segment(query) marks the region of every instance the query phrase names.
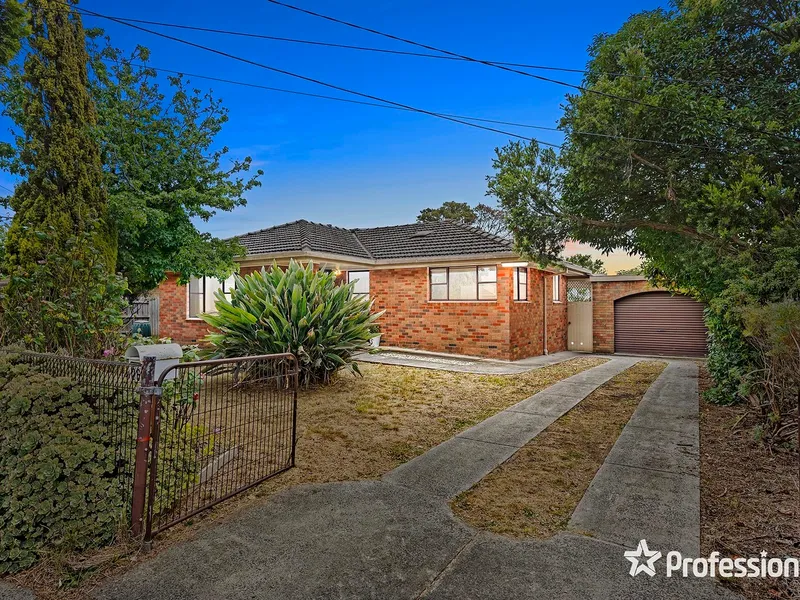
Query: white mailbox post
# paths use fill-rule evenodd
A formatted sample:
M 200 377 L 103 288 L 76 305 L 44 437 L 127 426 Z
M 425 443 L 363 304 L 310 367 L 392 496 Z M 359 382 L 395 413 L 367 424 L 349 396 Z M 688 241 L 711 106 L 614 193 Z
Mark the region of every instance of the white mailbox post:
M 144 357 L 152 357 L 156 358 L 154 379 L 157 381 L 163 372 L 172 366 L 177 365 L 182 357 L 182 347 L 178 344 L 171 343 L 167 344 L 139 345 L 132 346 L 125 352 L 125 358 L 132 362 L 141 362 Z M 176 371 L 172 370 L 167 375 L 166 379 L 174 379 Z

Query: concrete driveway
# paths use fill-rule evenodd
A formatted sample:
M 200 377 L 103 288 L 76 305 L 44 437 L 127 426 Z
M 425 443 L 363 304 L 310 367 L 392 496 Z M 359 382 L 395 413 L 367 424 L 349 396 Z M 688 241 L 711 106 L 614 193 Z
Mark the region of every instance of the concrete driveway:
M 546 420 L 558 417 L 602 383 L 637 360 L 620 358 L 575 376 L 511 408 L 524 415 L 516 426 L 501 414 L 481 424 L 454 448 L 438 447 L 387 475 L 383 480 L 294 487 L 227 522 L 201 532 L 196 539 L 171 548 L 120 577 L 108 581 L 94 593 L 97 599 L 282 599 L 337 598 L 414 599 L 691 598 L 704 599 L 737 597 L 709 580 L 667 578 L 663 574 L 631 576 L 623 551 L 634 548 L 641 536 L 651 540 L 651 548 L 699 553 L 699 483 L 697 477 L 697 368 L 690 362 L 672 361 L 646 395 L 573 516 L 572 530 L 543 541 L 519 541 L 472 529 L 452 515 L 447 501 L 540 432 Z M 492 440 L 504 427 L 515 432 L 504 440 Z M 470 454 L 482 464 L 470 469 Z M 491 451 L 480 453 L 481 444 Z

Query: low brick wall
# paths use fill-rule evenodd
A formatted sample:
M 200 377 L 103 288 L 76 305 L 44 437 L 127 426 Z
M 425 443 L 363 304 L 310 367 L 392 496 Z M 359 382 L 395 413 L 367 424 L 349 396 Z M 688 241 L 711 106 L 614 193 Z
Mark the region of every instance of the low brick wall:
M 593 307 L 593 351 L 597 353 L 613 353 L 615 348 L 614 339 L 614 302 L 620 298 L 646 291 L 658 290 L 645 280 L 615 281 L 592 281 Z

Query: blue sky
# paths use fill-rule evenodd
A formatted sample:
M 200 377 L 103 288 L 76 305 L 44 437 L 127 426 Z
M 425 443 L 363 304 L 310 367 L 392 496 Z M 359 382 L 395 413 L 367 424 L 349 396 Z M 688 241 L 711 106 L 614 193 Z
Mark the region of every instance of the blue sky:
M 217 235 L 230 235 L 300 218 L 352 227 L 412 222 L 420 209 L 449 201 L 484 202 L 485 176 L 490 173 L 494 147 L 507 143 L 508 137 L 455 124 L 424 115 L 345 104 L 197 80 L 198 88 L 212 88 L 230 110 L 230 120 L 217 140 L 238 156 L 250 155 L 264 172 L 262 187 L 248 193 L 248 205 L 229 214 L 221 214 L 200 227 Z M 630 14 L 659 6 L 657 2 L 638 0 L 551 2 L 510 1 L 500 2 L 439 0 L 369 1 L 292 0 L 299 6 L 482 59 L 582 68 L 587 60 L 586 49 L 597 33 L 615 31 Z M 556 124 L 567 88 L 476 64 L 387 55 L 164 29 L 172 34 L 291 71 L 429 110 L 549 126 Z M 83 0 L 79 6 L 113 15 L 349 44 L 418 51 L 413 47 L 304 15 L 262 0 L 238 0 L 229 3 L 207 0 L 116 0 Z M 151 48 L 153 66 L 323 94 L 343 94 L 87 16 L 86 26 L 103 25 L 117 47 L 132 49 L 137 42 Z M 516 129 L 549 142 L 560 142 L 559 133 Z M 580 74 L 533 71 L 579 84 Z M 0 173 L 0 185 L 14 185 L 9 175 Z

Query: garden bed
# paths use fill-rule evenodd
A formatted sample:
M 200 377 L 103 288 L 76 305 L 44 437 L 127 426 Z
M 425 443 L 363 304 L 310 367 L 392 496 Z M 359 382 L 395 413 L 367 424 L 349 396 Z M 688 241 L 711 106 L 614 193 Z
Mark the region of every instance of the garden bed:
M 213 523 L 288 487 L 299 484 L 376 478 L 469 427 L 560 380 L 604 363 L 606 359 L 585 356 L 518 375 L 479 375 L 417 369 L 384 365 L 362 364 L 363 378 L 343 374 L 328 386 L 301 390 L 298 401 L 298 435 L 295 468 L 166 532 L 156 540 L 155 552 L 195 534 L 198 522 Z M 35 589 L 41 598 L 70 600 L 87 597 L 91 588 L 106 576 L 126 568 L 145 557 L 135 553 L 123 556 L 108 548 L 101 553 L 110 559 L 106 561 L 89 559 L 82 564 L 90 566 L 76 572 L 65 568 L 65 563 L 77 564 L 73 557 L 59 557 L 10 578 L 14 583 Z
M 701 402 L 700 424 L 701 446 L 701 542 L 703 556 L 717 550 L 724 556 L 757 557 L 761 551 L 767 551 L 770 556 L 800 557 L 800 487 L 798 483 L 798 455 L 785 451 L 772 451 L 759 441 L 757 420 L 744 406 L 722 406 Z M 748 599 L 772 598 L 781 599 L 800 598 L 800 580 L 743 578 L 729 580 L 729 585 Z M 701 367 L 701 389 L 708 389 L 711 381 L 705 368 Z
M 547 538 L 565 529 L 575 508 L 647 390 L 667 365 L 662 362 L 649 361 L 639 363 L 616 376 L 596 390 L 518 451 L 513 457 L 451 503 L 454 513 L 474 527 L 509 536 Z

